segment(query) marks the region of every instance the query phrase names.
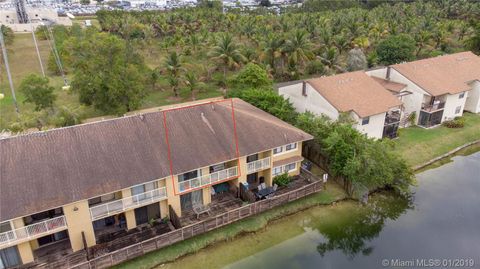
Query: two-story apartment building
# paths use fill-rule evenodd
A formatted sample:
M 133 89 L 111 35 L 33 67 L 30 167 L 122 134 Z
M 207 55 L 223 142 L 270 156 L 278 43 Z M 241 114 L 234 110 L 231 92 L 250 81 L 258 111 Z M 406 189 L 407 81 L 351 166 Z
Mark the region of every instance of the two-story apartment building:
M 367 71 L 369 76 L 407 85 L 402 91 L 411 93 L 403 100 L 406 115 L 414 112 L 417 116 L 417 125 L 424 127 L 431 127 L 439 124 L 446 120 L 450 120 L 456 117 L 462 115 L 464 110 L 476 113 L 480 113 L 480 57 L 470 52 L 464 52 L 399 64 L 388 67 Z
M 307 111 L 309 111 L 317 115 L 324 115 L 333 120 L 337 120 L 341 113 L 348 113 L 355 122 L 354 127 L 371 138 L 396 137 L 402 113 L 402 103 L 400 99 L 389 92 L 385 87 L 397 89 L 401 84 L 396 85 L 391 83 L 383 86 L 379 82 L 367 75 L 362 71 L 358 71 L 331 76 L 311 79 L 278 87 L 279 94 L 290 100 L 297 111 L 301 113 Z
M 271 185 L 273 177 L 281 173 L 298 174 L 300 169 L 302 142 L 312 139 L 312 136 L 239 99 L 229 99 L 216 102 L 205 103 L 57 129 L 0 139 L 1 168 L 0 191 L 0 268 L 8 267 L 31 262 L 42 248 L 55 244 L 63 244 L 74 252 L 95 245 L 102 232 L 112 226 L 132 229 L 152 219 L 169 217 L 169 206 L 180 216 L 198 204 L 208 204 L 217 191 L 246 182 L 257 184 L 261 182 Z

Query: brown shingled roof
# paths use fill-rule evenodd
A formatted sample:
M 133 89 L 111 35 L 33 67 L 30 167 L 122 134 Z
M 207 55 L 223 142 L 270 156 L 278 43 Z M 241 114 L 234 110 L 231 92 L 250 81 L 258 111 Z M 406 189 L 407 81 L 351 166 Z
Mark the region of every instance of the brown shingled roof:
M 384 79 L 372 76 L 372 78 L 386 89 L 393 92 L 398 93 L 408 85 L 400 83 L 399 83 Z
M 480 80 L 480 57 L 470 52 L 463 52 L 426 59 L 405 63 L 394 65 L 392 67 L 420 87 L 433 96 L 437 96 L 445 94 L 455 94 L 472 89 L 467 83 L 476 80 Z
M 400 100 L 392 95 L 373 79 L 362 71 L 353 72 L 307 80 L 307 82 L 340 112 L 346 112 L 353 111 L 361 117 L 369 116 L 385 112 L 391 108 L 402 105 Z
M 168 131 L 168 142 L 170 147 L 173 175 L 232 159 L 237 157 L 235 137 L 238 137 L 238 145 L 240 156 L 252 154 L 290 143 L 312 139 L 312 136 L 239 99 L 234 99 L 188 107 L 144 114 L 91 123 L 64 128 L 0 139 L 0 221 L 27 215 L 118 190 L 171 175 L 165 125 Z M 235 116 L 236 133 L 231 115 Z M 234 108 L 232 115 L 232 103 Z

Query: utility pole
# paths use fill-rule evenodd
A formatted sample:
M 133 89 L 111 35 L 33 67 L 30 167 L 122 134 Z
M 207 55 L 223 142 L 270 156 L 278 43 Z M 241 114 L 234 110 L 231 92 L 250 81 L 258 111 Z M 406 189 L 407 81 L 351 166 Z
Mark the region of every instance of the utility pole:
M 1 30 L 0 32 L 0 45 L 2 49 L 3 56 L 8 79 L 9 80 L 10 88 L 12 93 L 12 97 L 14 102 L 17 118 L 19 115 L 19 110 L 16 98 L 15 93 L 13 82 L 11 75 L 9 66 L 8 57 L 4 40 L 3 32 Z

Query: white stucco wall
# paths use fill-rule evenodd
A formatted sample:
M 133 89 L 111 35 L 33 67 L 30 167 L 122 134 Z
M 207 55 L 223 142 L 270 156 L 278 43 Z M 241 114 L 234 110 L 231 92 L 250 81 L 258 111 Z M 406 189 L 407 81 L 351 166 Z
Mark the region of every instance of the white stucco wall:
M 464 109 L 470 112 L 475 113 L 480 113 L 480 83 L 479 81 L 475 81 L 469 85 L 473 86 L 472 87 L 472 91 L 471 89 L 468 93 L 468 97 L 467 97 Z
M 353 126 L 359 131 L 362 133 L 367 134 L 368 137 L 373 138 L 381 139 L 383 135 L 383 131 L 384 127 L 386 112 L 370 116 L 369 123 L 364 125 L 362 125 L 362 120 L 357 114 L 353 113 L 351 113 L 353 118 L 357 121 L 357 124 Z
M 414 112 L 416 113 L 417 123 L 418 121 L 422 103 L 425 95 L 430 95 L 417 85 L 413 82 L 391 67 L 390 76 L 391 81 L 401 83 L 407 85 L 405 90 L 413 93 L 409 95 L 404 97 L 403 96 L 404 108 L 404 115 L 408 115 Z
M 381 68 L 369 70 L 365 72 L 367 75 L 384 79 L 386 79 L 387 67 L 382 67 L 384 68 Z
M 302 113 L 306 111 L 309 111 L 316 115 L 324 115 L 333 120 L 337 120 L 339 116 L 339 112 L 329 102 L 307 83 L 306 92 L 308 96 L 302 96 L 302 83 L 291 85 L 279 88 L 279 94 L 290 100 L 297 112 Z M 372 138 L 382 138 L 384 125 L 385 113 L 370 116 L 369 124 L 365 125 L 361 125 L 362 119 L 358 117 L 356 113 L 350 112 L 351 116 L 358 123 L 353 126 L 361 132 Z
M 443 116 L 442 122 L 445 120 L 451 120 L 457 116 L 462 116 L 465 105 L 466 100 L 468 96 L 468 92 L 465 92 L 465 96 L 464 97 L 460 99 L 459 97 L 460 93 L 451 95 L 451 94 L 447 95 L 444 111 Z M 460 106 L 461 108 L 459 113 L 455 113 L 456 108 Z
M 302 83 L 296 84 L 279 88 L 279 94 L 290 100 L 294 106 L 297 112 L 301 113 L 309 111 L 316 115 L 325 115 L 333 120 L 338 120 L 339 112 L 322 96 L 310 85 L 307 82 L 306 92 L 307 96 L 302 95 Z

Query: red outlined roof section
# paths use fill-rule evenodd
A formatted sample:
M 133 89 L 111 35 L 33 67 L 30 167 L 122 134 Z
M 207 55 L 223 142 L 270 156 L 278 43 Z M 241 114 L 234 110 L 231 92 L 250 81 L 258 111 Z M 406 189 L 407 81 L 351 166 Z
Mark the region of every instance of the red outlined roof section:
M 222 100 L 205 104 L 176 108 L 164 111 L 164 123 L 170 154 L 171 170 L 172 175 L 187 172 L 191 170 L 217 163 L 238 158 L 238 152 L 233 121 L 231 100 Z M 228 106 L 221 106 L 217 103 L 224 103 Z

